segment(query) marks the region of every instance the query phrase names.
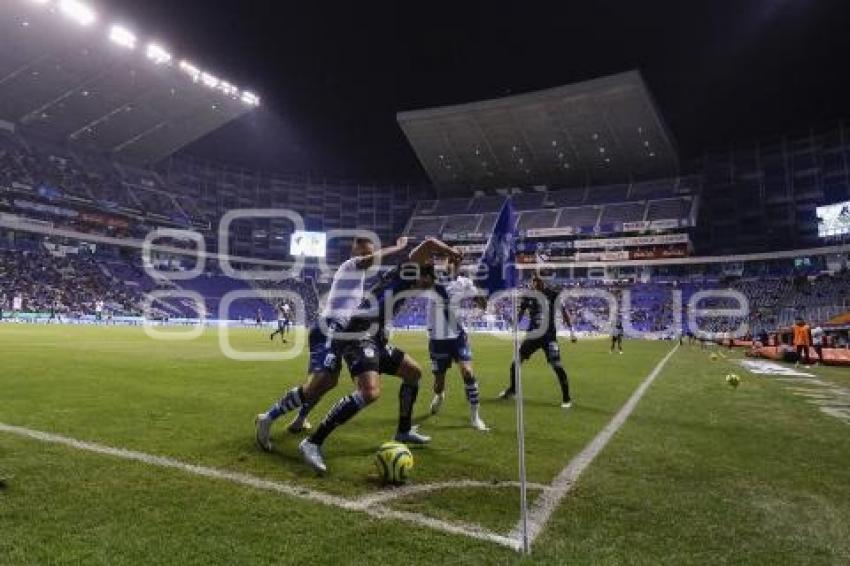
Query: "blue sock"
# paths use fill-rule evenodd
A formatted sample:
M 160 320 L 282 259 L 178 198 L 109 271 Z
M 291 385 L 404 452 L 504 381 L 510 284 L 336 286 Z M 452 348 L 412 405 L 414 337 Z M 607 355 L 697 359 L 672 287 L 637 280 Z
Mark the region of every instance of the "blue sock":
M 406 383 L 402 383 L 399 393 L 399 418 L 397 432 L 402 433 L 410 432 L 412 425 L 413 408 L 417 397 L 419 389 L 418 385 L 410 385 Z
M 290 390 L 277 402 L 267 411 L 266 415 L 273 420 L 277 419 L 288 412 L 303 405 L 303 388 L 299 386 Z
M 339 400 L 330 410 L 318 427 L 314 434 L 309 437 L 309 441 L 315 444 L 321 445 L 334 429 L 346 422 L 356 415 L 365 405 L 365 402 L 360 391 L 355 391 L 354 393 Z
M 474 407 L 479 405 L 479 390 L 477 381 L 474 377 L 470 377 L 468 381 L 464 379 L 465 387 L 465 393 L 468 401 L 470 405 Z
M 303 422 L 307 417 L 311 411 L 314 405 L 310 403 L 305 403 L 301 405 L 297 419 Z

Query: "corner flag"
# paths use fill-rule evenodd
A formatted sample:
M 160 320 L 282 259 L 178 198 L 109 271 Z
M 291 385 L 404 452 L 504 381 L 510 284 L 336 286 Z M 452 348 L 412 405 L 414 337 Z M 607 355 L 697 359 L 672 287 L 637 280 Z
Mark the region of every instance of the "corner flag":
M 487 274 L 481 285 L 491 294 L 500 291 L 516 287 L 517 280 L 516 267 L 516 215 L 512 202 L 509 198 L 503 205 L 479 265 L 479 273 Z

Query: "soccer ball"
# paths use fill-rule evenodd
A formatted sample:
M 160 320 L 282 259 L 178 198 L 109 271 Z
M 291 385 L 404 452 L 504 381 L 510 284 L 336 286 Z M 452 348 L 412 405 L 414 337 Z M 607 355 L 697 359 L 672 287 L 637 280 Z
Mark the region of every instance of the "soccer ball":
M 726 380 L 727 384 L 728 384 L 734 388 L 737 388 L 741 381 L 741 379 L 737 374 L 731 373 L 726 376 Z
M 380 446 L 375 457 L 375 463 L 378 473 L 382 480 L 386 483 L 397 485 L 405 483 L 414 464 L 413 456 L 408 448 L 405 444 L 397 442 L 387 442 Z

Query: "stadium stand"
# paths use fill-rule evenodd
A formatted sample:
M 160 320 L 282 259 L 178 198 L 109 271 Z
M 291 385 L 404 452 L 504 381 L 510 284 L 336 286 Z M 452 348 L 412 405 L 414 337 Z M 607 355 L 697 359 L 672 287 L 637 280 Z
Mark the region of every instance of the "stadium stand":
M 599 207 L 587 206 L 588 207 L 570 208 L 563 208 L 557 223 L 557 227 L 588 227 L 592 230 L 598 223 L 601 211 Z
M 4 250 L 0 252 L 0 296 L 9 301 L 16 296 L 22 297 L 24 309 L 35 312 L 49 312 L 53 310 L 70 314 L 94 313 L 96 302 L 103 301 L 107 309 L 118 314 L 135 314 L 140 313 L 141 289 L 120 282 L 92 256 L 53 255 L 44 250 L 20 252 Z
M 208 235 L 208 246 L 216 247 L 211 229 L 226 211 L 236 208 L 284 208 L 298 210 L 304 217 L 308 230 L 325 231 L 341 228 L 362 227 L 375 230 L 382 241 L 393 241 L 410 217 L 412 204 L 428 194 L 428 187 L 398 186 L 378 187 L 317 182 L 306 179 L 275 177 L 251 171 L 234 171 L 222 166 L 183 157 L 170 159 L 157 169 L 144 169 L 103 159 L 99 154 L 75 148 L 73 152 L 35 138 L 4 132 L 0 138 L 0 162 L 3 166 L 0 187 L 0 211 L 26 215 L 83 231 L 114 234 L 121 232 L 143 237 L 152 225 L 200 230 Z M 257 219 L 235 234 L 232 243 L 244 254 L 262 258 L 288 256 L 291 225 L 286 221 Z M 329 261 L 338 263 L 347 251 L 345 242 L 329 242 Z M 449 209 L 457 204 L 442 204 Z
M 627 222 L 643 221 L 645 216 L 646 203 L 635 202 L 637 203 L 630 203 L 610 204 L 604 207 L 600 221 L 600 225 L 604 226 L 620 224 Z
M 702 203 L 699 212 L 700 221 L 695 234 L 698 253 L 723 254 L 757 252 L 811 247 L 825 244 L 818 236 L 816 206 L 850 200 L 850 138 L 845 125 L 830 131 L 797 138 L 787 137 L 736 145 L 724 152 L 708 154 L 688 168 L 703 178 Z
M 623 224 L 634 222 L 674 222 L 676 227 L 689 228 L 695 226 L 701 181 L 695 176 L 629 184 L 549 191 L 516 192 L 509 197 L 519 213 L 518 226 L 520 231 L 540 229 L 571 228 L 580 233 L 611 234 L 625 231 Z M 468 199 L 453 199 L 429 200 L 418 204 L 404 233 L 412 237 L 441 236 L 449 240 L 484 240 L 489 233 L 490 218 L 483 215 L 498 211 L 507 197 L 500 195 L 479 195 Z M 471 228 L 476 222 L 468 214 L 482 215 L 477 231 Z

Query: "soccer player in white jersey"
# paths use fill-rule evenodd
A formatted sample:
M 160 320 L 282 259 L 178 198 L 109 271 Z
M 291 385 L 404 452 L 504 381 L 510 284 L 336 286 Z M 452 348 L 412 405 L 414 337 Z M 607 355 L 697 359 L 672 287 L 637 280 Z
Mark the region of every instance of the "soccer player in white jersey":
M 13 320 L 18 321 L 22 311 L 23 307 L 23 298 L 21 294 L 17 294 L 13 296 L 12 307 L 12 316 Z
M 347 327 L 352 316 L 363 300 L 366 272 L 371 266 L 385 258 L 402 252 L 407 246 L 408 240 L 404 237 L 398 239 L 395 245 L 375 252 L 373 240 L 366 238 L 355 238 L 352 247 L 352 257 L 341 264 L 335 273 L 325 307 L 318 320 L 311 328 L 308 335 L 309 355 L 308 379 L 305 383 L 289 390 L 265 412 L 256 417 L 256 441 L 265 452 L 273 449 L 270 439 L 271 425 L 281 416 L 295 409 L 300 409 L 299 415 L 288 427 L 289 431 L 295 433 L 311 427 L 306 419 L 308 412 L 326 392 L 334 388 L 338 381 L 341 365 L 340 352 L 332 334 Z
M 477 297 L 479 293 L 471 279 L 462 275 L 444 283 L 437 283 L 434 287 L 428 310 L 429 352 L 434 379 L 434 397 L 430 406 L 430 414 L 438 414 L 445 400 L 445 382 L 446 374 L 452 363 L 457 361 L 464 384 L 466 397 L 470 407 L 470 421 L 473 428 L 480 431 L 489 430 L 479 414 L 479 389 L 472 365 L 472 353 L 468 336 L 462 323 L 457 317 L 457 310 L 463 298 Z
M 281 335 L 282 343 L 287 343 L 286 336 L 287 333 L 291 324 L 291 308 L 288 302 L 283 302 L 278 307 L 278 328 L 270 334 L 270 340 L 274 340 L 274 337 L 279 334 Z
M 102 322 L 103 317 L 104 305 L 104 300 L 98 300 L 95 304 L 95 318 L 98 323 Z

